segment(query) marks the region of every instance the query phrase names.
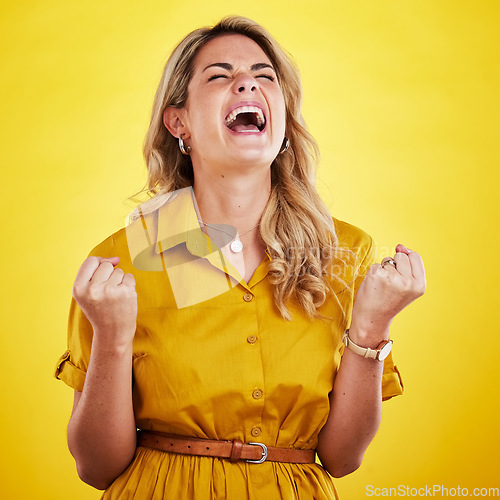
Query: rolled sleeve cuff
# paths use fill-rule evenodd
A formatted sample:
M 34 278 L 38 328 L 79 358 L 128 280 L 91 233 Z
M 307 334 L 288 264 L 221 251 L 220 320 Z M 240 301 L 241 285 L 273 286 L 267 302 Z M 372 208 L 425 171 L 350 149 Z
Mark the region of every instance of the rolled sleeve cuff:
M 382 381 L 382 400 L 385 401 L 390 399 L 395 396 L 402 395 L 404 390 L 403 382 L 399 371 L 396 366 L 392 366 L 391 370 L 383 374 Z
M 71 360 L 71 351 L 67 350 L 58 360 L 54 376 L 68 385 L 78 392 L 82 392 L 86 375 L 85 371 L 77 367 Z

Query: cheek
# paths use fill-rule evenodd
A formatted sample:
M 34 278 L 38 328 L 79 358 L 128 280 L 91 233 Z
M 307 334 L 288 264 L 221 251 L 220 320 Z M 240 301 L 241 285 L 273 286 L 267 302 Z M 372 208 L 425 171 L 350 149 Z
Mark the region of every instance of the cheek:
M 213 129 L 212 125 L 213 121 L 217 119 L 217 115 L 211 107 L 205 102 L 199 102 L 195 105 L 192 105 L 189 111 L 188 116 L 188 126 L 191 130 L 191 132 L 199 135 L 203 132 Z
M 278 113 L 277 114 L 280 120 L 280 121 L 286 122 L 286 108 L 285 99 L 283 94 L 280 90 L 276 97 L 276 102 L 278 103 L 277 108 Z
M 214 116 L 214 110 L 216 102 L 216 95 L 208 89 L 202 89 L 195 87 L 190 89 L 190 91 L 186 105 L 186 110 L 190 121 L 197 124 L 205 122 Z
M 280 104 L 279 110 L 277 115 L 279 120 L 278 125 L 283 132 L 284 133 L 286 129 L 286 107 L 284 101 Z

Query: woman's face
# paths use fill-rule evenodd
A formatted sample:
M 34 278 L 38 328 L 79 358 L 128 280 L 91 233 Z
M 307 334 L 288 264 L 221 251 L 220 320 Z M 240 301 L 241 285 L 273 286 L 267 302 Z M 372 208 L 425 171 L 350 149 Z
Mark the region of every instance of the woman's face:
M 186 132 L 184 138 L 186 143 L 192 148 L 191 155 L 195 169 L 197 164 L 216 165 L 220 168 L 221 173 L 229 168 L 247 168 L 251 165 L 269 166 L 278 154 L 285 135 L 285 107 L 283 95 L 271 62 L 257 43 L 251 39 L 242 35 L 223 35 L 208 42 L 201 48 L 195 60 L 193 76 L 188 88 L 188 97 L 183 116 Z

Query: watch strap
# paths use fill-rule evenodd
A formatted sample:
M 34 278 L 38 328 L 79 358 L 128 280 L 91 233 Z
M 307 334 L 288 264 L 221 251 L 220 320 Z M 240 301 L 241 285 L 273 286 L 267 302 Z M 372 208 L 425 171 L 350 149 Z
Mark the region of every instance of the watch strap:
M 342 340 L 346 347 L 347 347 L 357 354 L 366 358 L 374 359 L 379 361 L 379 354 L 381 350 L 389 341 L 392 345 L 392 341 L 388 340 L 386 341 L 382 341 L 376 349 L 367 348 L 359 346 L 350 339 L 349 334 L 349 329 L 346 329 L 343 335 Z

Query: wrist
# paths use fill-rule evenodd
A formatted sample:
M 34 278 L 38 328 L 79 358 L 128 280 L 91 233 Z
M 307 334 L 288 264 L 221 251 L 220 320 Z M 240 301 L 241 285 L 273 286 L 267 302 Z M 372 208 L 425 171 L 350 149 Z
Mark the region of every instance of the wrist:
M 375 347 L 377 348 L 364 347 L 357 344 L 350 338 L 350 334 L 349 329 L 346 329 L 342 338 L 342 342 L 343 342 L 345 346 L 355 353 L 365 358 L 373 359 L 378 361 L 383 362 L 390 353 L 392 349 L 393 340 L 383 340 Z
M 389 339 L 390 331 L 390 324 L 380 325 L 372 323 L 367 325 L 363 325 L 353 320 L 349 329 L 349 337 L 357 344 L 372 349 L 376 348 L 381 342 Z
M 133 349 L 133 337 L 129 339 L 118 339 L 106 334 L 95 329 L 92 341 L 92 351 L 104 354 L 108 356 L 119 357 L 125 356 L 128 357 L 132 355 Z

